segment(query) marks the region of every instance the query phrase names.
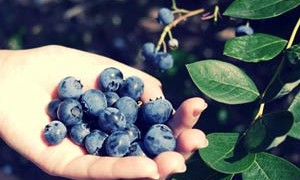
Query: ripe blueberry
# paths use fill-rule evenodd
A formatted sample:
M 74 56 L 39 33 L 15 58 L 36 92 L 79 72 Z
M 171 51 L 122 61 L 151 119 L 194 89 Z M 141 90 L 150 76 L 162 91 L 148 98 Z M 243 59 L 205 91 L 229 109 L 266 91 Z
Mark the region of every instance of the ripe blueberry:
M 130 143 L 131 142 L 135 141 L 141 138 L 141 133 L 139 129 L 136 125 L 131 123 L 127 123 L 125 129 L 124 127 L 124 132 L 125 130 L 128 134 L 130 139 Z
M 138 107 L 139 109 L 137 102 L 133 99 L 127 96 L 125 96 L 120 98 L 119 98 L 115 104 L 114 103 L 114 107 L 120 110 L 125 116 L 127 122 L 130 123 L 134 123 L 136 121 L 138 113 Z
M 107 134 L 101 131 L 96 129 L 97 130 L 94 130 L 89 134 L 85 137 L 84 144 L 85 144 L 85 148 L 89 154 L 98 155 L 102 155 L 103 153 L 102 148 L 104 144 L 105 140 L 108 136 Z
M 52 121 L 48 124 L 45 126 L 44 133 L 45 140 L 46 140 L 48 144 L 53 145 L 59 144 L 65 138 L 67 133 L 67 129 L 65 125 L 61 122 L 57 120 L 53 120 L 55 121 Z
M 175 18 L 171 10 L 167 8 L 160 8 L 158 12 L 158 22 L 164 25 L 167 25 L 171 23 L 174 19 Z
M 142 80 L 139 77 L 135 76 L 131 76 L 127 78 L 126 79 L 122 84 L 119 90 L 119 94 L 121 97 L 126 96 L 128 96 L 132 98 L 137 101 L 138 100 L 140 99 L 144 91 L 144 84 Z
M 155 44 L 151 42 L 149 42 L 145 43 L 142 47 L 142 55 L 146 58 L 153 55 L 155 52 Z
M 107 106 L 107 101 L 105 95 L 101 90 L 95 89 L 90 89 L 83 93 L 83 94 L 80 98 L 80 102 L 85 113 L 86 113 L 89 115 L 97 116 L 101 110 L 105 109 Z
M 118 94 L 115 92 L 109 91 L 104 93 L 107 100 L 107 106 L 110 107 L 114 105 L 116 101 L 120 98 Z
M 106 153 L 110 156 L 117 157 L 121 157 L 125 155 L 128 151 L 130 146 L 130 139 L 127 132 L 123 131 L 115 131 L 107 138 L 105 143 Z
M 171 129 L 166 125 L 162 124 L 156 124 L 152 126 L 151 126 L 149 130 L 146 134 L 144 138 L 144 144 L 146 151 L 153 155 L 157 155 L 163 152 L 167 151 L 171 151 L 175 150 L 176 144 L 176 140 Z
M 173 111 L 173 107 L 171 103 L 166 99 L 160 98 L 161 99 L 152 100 L 145 103 L 141 106 L 140 111 L 140 116 L 143 123 L 150 124 L 150 125 L 158 123 L 164 123 L 168 120 L 169 120 L 171 116 Z
M 105 69 L 100 73 L 99 78 L 99 83 L 103 91 L 117 91 L 122 83 L 123 81 L 123 76 L 122 72 L 118 69 L 113 67 L 110 67 Z
M 128 156 L 146 156 L 146 155 L 142 147 L 143 145 L 143 143 L 141 142 L 133 142 L 130 146 L 127 154 L 125 155 Z
M 78 99 L 81 95 L 83 92 L 83 86 L 80 81 L 81 80 L 77 80 L 75 77 L 69 76 L 61 80 L 58 85 L 58 94 L 59 98 L 64 99 L 71 98 Z
M 163 52 L 157 52 L 154 56 L 154 62 L 158 68 L 162 71 L 168 70 L 168 69 L 172 68 L 174 64 L 174 60 L 171 54 Z
M 55 119 L 59 118 L 57 116 L 57 110 L 59 105 L 61 101 L 60 99 L 54 99 L 50 101 L 47 106 L 47 113 L 53 121 Z
M 99 113 L 98 120 L 99 127 L 100 127 L 104 132 L 111 133 L 114 131 L 120 130 L 125 128 L 126 126 L 126 120 L 124 114 L 117 109 L 112 107 L 107 107 Z
M 69 134 L 71 139 L 75 144 L 80 145 L 84 145 L 84 141 L 86 136 L 89 134 L 90 134 L 90 128 L 86 126 L 88 125 L 83 123 L 81 124 L 76 124 L 71 127 L 70 132 Z
M 72 99 L 66 99 L 60 103 L 58 107 L 57 112 L 58 119 L 62 121 L 66 126 L 68 126 L 81 123 L 83 115 L 82 107 L 78 100 Z

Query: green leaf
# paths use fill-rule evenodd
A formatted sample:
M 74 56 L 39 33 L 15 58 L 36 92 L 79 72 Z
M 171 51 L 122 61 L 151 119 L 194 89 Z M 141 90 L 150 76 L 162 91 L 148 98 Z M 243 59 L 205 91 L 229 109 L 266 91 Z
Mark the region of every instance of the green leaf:
M 272 59 L 278 55 L 284 48 L 287 43 L 288 42 L 284 39 L 274 36 L 266 34 L 258 33 L 252 35 L 242 36 L 231 39 L 226 42 L 224 51 L 224 55 L 235 58 L 242 61 L 248 62 L 252 62 L 254 63 L 262 61 L 267 61 Z
M 269 149 L 277 146 L 286 139 L 285 138 L 287 134 L 291 128 L 293 124 L 293 114 L 288 111 L 277 111 L 263 116 L 255 121 L 246 132 L 242 139 L 243 144 L 246 150 L 250 152 L 261 152 L 267 149 Z
M 206 164 L 213 169 L 220 172 L 229 174 L 233 174 L 242 172 L 249 168 L 254 161 L 255 157 L 255 154 L 244 154 L 244 152 L 236 148 L 237 142 L 239 138 L 239 133 L 212 133 L 207 136 L 209 141 L 209 145 L 207 148 L 201 149 L 199 151 L 201 157 Z
M 266 153 L 258 153 L 254 162 L 251 167 L 242 173 L 243 180 L 251 180 L 255 179 L 260 180 L 299 180 L 300 178 L 300 170 L 296 166 L 282 158 Z
M 293 114 L 294 118 L 294 123 L 291 129 L 288 134 L 290 136 L 295 138 L 300 139 L 300 92 L 298 92 L 298 93 L 295 97 L 293 101 L 289 107 L 288 110 Z
M 196 85 L 204 94 L 213 99 L 220 102 L 230 104 L 239 104 L 251 102 L 256 100 L 259 95 L 258 89 L 254 83 L 241 69 L 234 65 L 229 63 L 216 60 L 204 60 L 200 61 L 186 65 L 189 73 L 193 81 Z
M 199 157 L 199 153 L 194 153 L 193 158 L 188 160 L 187 163 L 187 171 L 183 173 L 180 173 L 173 175 L 172 180 L 231 180 L 234 175 L 235 174 L 224 174 L 216 171 L 207 166 L 203 160 Z
M 236 0 L 224 11 L 223 15 L 241 18 L 248 19 L 262 19 L 274 17 L 278 16 L 292 9 L 297 7 L 300 3 L 300 0 Z

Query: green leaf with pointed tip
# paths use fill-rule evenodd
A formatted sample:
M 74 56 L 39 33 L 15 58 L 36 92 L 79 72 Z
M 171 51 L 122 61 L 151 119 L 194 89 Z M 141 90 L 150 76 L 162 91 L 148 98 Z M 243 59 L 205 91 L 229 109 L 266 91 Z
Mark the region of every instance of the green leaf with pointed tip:
M 261 152 L 267 149 L 278 146 L 285 138 L 287 134 L 291 128 L 293 124 L 293 114 L 288 111 L 278 111 L 268 114 L 267 114 L 256 120 L 250 127 L 242 139 L 243 144 L 246 150 L 250 152 Z
M 289 107 L 289 109 L 288 110 L 293 114 L 294 118 L 294 123 L 290 131 L 289 131 L 288 135 L 295 138 L 300 139 L 300 92 L 297 93 L 299 94 L 297 94 Z
M 223 15 L 241 18 L 248 19 L 262 19 L 274 17 L 278 16 L 300 5 L 300 0 L 236 0 L 224 11 Z
M 186 66 L 191 77 L 193 81 L 196 85 L 204 94 L 213 99 L 220 102 L 230 104 L 239 104 L 246 103 L 254 101 L 258 98 L 259 94 L 257 87 L 254 83 L 241 69 L 234 65 L 229 63 L 216 60 L 204 60 L 189 64 L 186 65 Z
M 242 173 L 243 180 L 251 180 L 255 179 L 260 180 L 299 180 L 300 178 L 300 169 L 298 168 L 294 165 L 286 160 L 274 155 L 266 153 L 258 153 L 254 162 L 251 167 Z
M 237 149 L 237 142 L 239 138 L 239 133 L 212 133 L 207 136 L 209 142 L 209 146 L 205 148 L 199 150 L 200 155 L 204 162 L 210 167 L 215 170 L 223 173 L 232 174 L 239 173 L 244 171 L 251 166 L 255 158 L 255 154 L 247 153 L 246 155 L 243 150 Z
M 231 39 L 226 42 L 224 51 L 224 55 L 243 61 L 256 63 L 262 61 L 267 61 L 272 59 L 278 55 L 285 47 L 287 43 L 288 42 L 284 39 L 274 36 L 266 34 L 258 33 L 252 35 L 242 36 Z

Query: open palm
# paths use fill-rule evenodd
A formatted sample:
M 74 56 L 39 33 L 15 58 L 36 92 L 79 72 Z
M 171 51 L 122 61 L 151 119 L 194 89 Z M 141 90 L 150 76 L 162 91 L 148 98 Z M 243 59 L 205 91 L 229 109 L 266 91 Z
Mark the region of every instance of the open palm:
M 148 99 L 163 96 L 162 90 L 160 82 L 151 76 L 140 71 L 110 59 L 97 55 L 60 46 L 46 46 L 40 48 L 16 51 L 0 50 L 0 82 L 1 86 L 0 93 L 0 137 L 10 146 L 30 160 L 46 172 L 53 175 L 76 179 L 122 179 L 149 178 L 163 178 L 173 173 L 185 171 L 185 160 L 194 150 L 207 146 L 207 141 L 203 132 L 192 128 L 198 119 L 201 113 L 206 108 L 206 104 L 201 98 L 192 98 L 185 101 L 182 104 L 177 110 L 170 124 L 177 138 L 177 152 L 165 152 L 156 157 L 154 160 L 144 157 L 129 157 L 121 158 L 87 155 L 83 149 L 76 145 L 66 138 L 59 145 L 53 146 L 49 146 L 44 141 L 42 134 L 44 127 L 50 120 L 46 112 L 46 106 L 55 95 L 57 83 L 63 78 L 71 75 L 79 78 L 84 86 L 85 90 L 97 87 L 96 79 L 99 74 L 104 68 L 113 66 L 118 68 L 123 72 L 125 76 L 137 75 L 144 81 L 145 87 L 145 91 L 142 100 L 147 101 Z

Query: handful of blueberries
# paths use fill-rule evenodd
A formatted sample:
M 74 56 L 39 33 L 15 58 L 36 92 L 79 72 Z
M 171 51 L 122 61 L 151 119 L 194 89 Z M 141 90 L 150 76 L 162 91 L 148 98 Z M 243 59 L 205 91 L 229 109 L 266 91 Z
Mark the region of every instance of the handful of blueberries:
M 175 150 L 176 144 L 176 140 L 171 129 L 165 123 L 171 118 L 173 110 L 173 106 L 167 99 L 159 98 L 140 104 L 140 99 L 144 91 L 144 83 L 138 76 L 130 76 L 125 79 L 122 72 L 118 69 L 113 67 L 109 67 L 102 71 L 99 76 L 99 84 L 102 89 L 90 89 L 83 92 L 83 86 L 80 81 L 74 77 L 70 76 L 63 78 L 58 84 L 58 97 L 49 102 L 48 107 L 48 114 L 52 120 L 50 123 L 45 126 L 44 133 L 44 137 L 49 145 L 55 145 L 61 143 L 64 138 L 68 137 L 76 144 L 85 148 L 87 153 L 95 155 L 120 157 L 127 156 L 144 156 L 153 157 L 165 151 L 171 151 Z

